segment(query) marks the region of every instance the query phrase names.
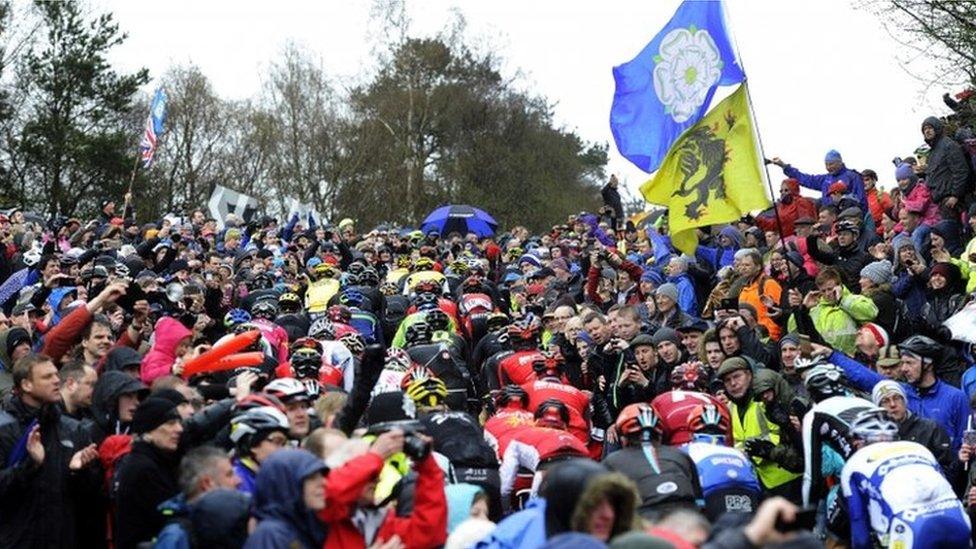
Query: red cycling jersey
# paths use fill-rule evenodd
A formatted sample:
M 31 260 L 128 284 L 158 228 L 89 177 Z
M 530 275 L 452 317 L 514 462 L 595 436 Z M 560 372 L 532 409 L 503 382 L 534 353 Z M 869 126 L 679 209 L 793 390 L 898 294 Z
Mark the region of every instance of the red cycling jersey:
M 586 445 L 590 439 L 590 425 L 587 417 L 591 395 L 571 385 L 550 379 L 537 380 L 521 385 L 529 396 L 529 410 L 535 410 L 546 400 L 553 399 L 563 402 L 569 408 L 569 420 L 568 431 Z

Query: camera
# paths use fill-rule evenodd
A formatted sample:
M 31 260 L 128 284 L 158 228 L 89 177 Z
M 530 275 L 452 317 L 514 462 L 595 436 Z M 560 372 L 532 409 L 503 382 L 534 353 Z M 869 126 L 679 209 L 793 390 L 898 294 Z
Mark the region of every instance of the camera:
M 369 427 L 367 434 L 378 435 L 393 429 L 401 429 L 404 433 L 404 438 L 403 453 L 415 461 L 421 461 L 427 457 L 432 451 L 431 445 L 432 444 L 416 435 L 425 433 L 425 429 L 421 423 L 415 420 L 405 420 L 401 421 L 393 421 L 377 423 Z

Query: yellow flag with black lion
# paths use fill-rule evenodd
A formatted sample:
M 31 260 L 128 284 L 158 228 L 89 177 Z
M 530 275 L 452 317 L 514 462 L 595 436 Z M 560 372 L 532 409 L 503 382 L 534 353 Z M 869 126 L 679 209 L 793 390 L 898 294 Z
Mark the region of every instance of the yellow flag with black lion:
M 769 208 L 771 203 L 766 193 L 761 170 L 761 156 L 757 147 L 745 83 L 711 110 L 698 122 L 686 130 L 672 146 L 654 177 L 641 186 L 641 193 L 648 202 L 667 206 L 672 245 L 686 254 L 693 255 L 698 243 L 696 228 L 732 222 L 753 211 Z

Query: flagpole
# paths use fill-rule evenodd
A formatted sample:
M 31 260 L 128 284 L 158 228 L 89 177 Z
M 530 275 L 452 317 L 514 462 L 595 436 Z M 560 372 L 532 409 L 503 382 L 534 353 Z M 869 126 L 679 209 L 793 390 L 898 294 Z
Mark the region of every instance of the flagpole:
M 753 122 L 753 133 L 760 150 L 763 161 L 763 172 L 765 176 L 765 182 L 770 194 L 773 210 L 776 220 L 781 245 L 785 248 L 785 237 L 783 233 L 783 227 L 776 203 L 776 194 L 773 189 L 771 183 L 771 179 L 768 172 L 768 165 L 765 161 L 765 154 L 758 123 L 758 119 L 756 115 L 751 97 L 751 91 L 748 85 L 748 73 L 745 69 L 744 62 L 738 47 L 736 34 L 731 30 L 732 26 L 727 24 L 726 28 L 731 33 L 737 59 L 742 70 L 745 75 L 742 85 L 746 88 L 747 103 Z M 721 5 L 724 18 L 728 19 L 728 14 L 726 8 L 726 3 L 722 0 Z
M 133 187 L 137 171 L 140 158 L 139 150 L 137 147 L 137 153 L 135 156 L 135 161 L 132 168 L 131 173 L 130 180 L 128 185 L 127 194 L 131 194 Z

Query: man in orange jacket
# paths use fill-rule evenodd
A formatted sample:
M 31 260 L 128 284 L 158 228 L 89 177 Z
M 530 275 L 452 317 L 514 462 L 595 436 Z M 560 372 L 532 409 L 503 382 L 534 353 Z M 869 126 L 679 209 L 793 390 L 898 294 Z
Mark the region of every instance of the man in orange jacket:
M 447 537 L 447 506 L 444 488 L 444 474 L 429 451 L 430 439 L 422 434 L 411 434 L 427 443 L 428 451 L 425 456 L 414 461 L 414 468 L 418 475 L 415 491 L 413 510 L 409 516 L 400 517 L 392 507 L 374 507 L 373 496 L 377 480 L 386 460 L 403 450 L 405 436 L 402 430 L 394 428 L 378 436 L 367 453 L 354 457 L 343 465 L 331 470 L 326 479 L 326 506 L 318 515 L 327 525 L 329 533 L 324 547 L 340 549 L 363 549 L 377 542 L 385 542 L 397 535 L 408 549 L 427 549 L 443 546 Z

